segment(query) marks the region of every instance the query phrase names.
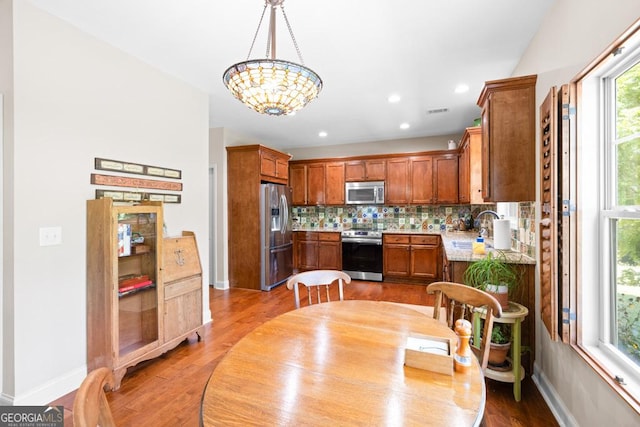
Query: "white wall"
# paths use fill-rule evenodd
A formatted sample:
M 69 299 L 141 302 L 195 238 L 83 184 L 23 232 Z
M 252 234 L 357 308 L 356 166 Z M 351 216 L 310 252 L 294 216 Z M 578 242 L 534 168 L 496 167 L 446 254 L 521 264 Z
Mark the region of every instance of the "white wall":
M 634 0 L 558 0 L 549 13 L 514 72 L 515 75 L 538 74 L 536 105 L 540 105 L 552 85 L 559 86 L 570 81 L 575 75 L 594 59 L 625 30 L 640 17 L 640 1 Z M 550 404 L 563 422 L 567 425 L 594 426 L 640 426 L 640 416 L 609 387 L 583 360 L 570 346 L 552 341 L 536 313 L 536 379 L 542 390 L 550 399 Z M 535 312 L 539 314 L 539 295 L 537 295 L 537 307 Z
M 291 148 L 284 150 L 292 155 L 294 160 L 312 159 L 355 156 L 385 154 L 406 153 L 437 150 L 446 150 L 448 147 L 448 141 L 453 140 L 458 144 L 462 136 L 462 134 L 456 134 L 426 137 L 389 140 L 374 141 L 363 143 L 359 143 L 332 145 L 323 145 L 320 143 L 314 147 Z
M 44 404 L 75 389 L 86 374 L 86 256 L 86 200 L 94 198 L 95 187 L 89 182 L 95 156 L 179 169 L 183 172 L 182 204 L 165 204 L 165 220 L 170 235 L 177 235 L 183 230 L 193 230 L 198 238 L 203 268 L 208 261 L 208 99 L 206 94 L 145 64 L 51 16 L 27 2 L 15 1 L 13 5 L 14 47 L 14 93 L 13 186 L 16 200 L 3 199 L 14 218 L 15 239 L 3 239 L 3 249 L 15 256 L 11 264 L 3 266 L 14 274 L 5 272 L 4 294 L 13 292 L 14 303 L 5 300 L 3 309 L 13 309 L 12 323 L 4 325 L 3 361 L 11 370 L 3 369 L 3 395 L 15 404 Z M 61 226 L 62 245 L 41 248 L 38 237 L 39 227 Z M 204 301 L 208 301 L 208 289 L 203 287 Z M 205 309 L 205 319 L 210 319 L 208 305 Z M 204 267 L 204 283 L 208 283 L 207 271 Z
M 209 167 L 215 166 L 216 179 L 215 198 L 215 205 L 216 211 L 214 212 L 215 224 L 214 236 L 216 236 L 215 247 L 215 266 L 214 270 L 216 275 L 210 282 L 217 289 L 229 289 L 228 274 L 228 231 L 227 222 L 227 176 L 226 153 L 224 140 L 224 136 L 227 131 L 222 128 L 213 128 L 209 130 Z
M 13 127 L 12 123 L 13 113 L 12 101 L 13 97 L 13 67 L 12 2 L 8 0 L 0 0 L 0 60 L 0 92 L 3 96 L 2 144 L 0 148 L 2 152 L 2 180 L 1 200 L 3 201 L 0 213 L 2 225 L 1 231 L 3 246 L 1 262 L 2 268 L 0 302 L 2 309 L 0 319 L 0 350 L 7 348 L 13 341 L 13 310 L 11 302 L 13 298 L 13 287 L 3 285 L 11 278 L 12 270 L 4 267 L 13 260 L 13 252 L 4 250 L 4 242 L 12 240 L 13 232 L 11 227 L 13 215 L 5 209 L 8 200 L 13 196 L 11 177 L 14 165 L 8 160 L 13 157 L 12 153 L 13 137 Z M 4 390 L 6 386 L 13 387 L 13 375 L 4 375 L 13 371 L 12 359 L 4 358 L 4 351 L 0 351 L 0 391 Z M 0 393 L 0 402 L 3 397 Z

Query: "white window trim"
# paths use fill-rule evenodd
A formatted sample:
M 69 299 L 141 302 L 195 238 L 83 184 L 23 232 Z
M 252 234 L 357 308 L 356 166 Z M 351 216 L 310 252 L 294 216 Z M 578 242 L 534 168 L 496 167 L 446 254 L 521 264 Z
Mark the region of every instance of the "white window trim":
M 611 277 L 612 243 L 610 239 L 610 221 L 617 218 L 639 218 L 636 209 L 621 209 L 606 199 L 607 191 L 614 191 L 614 182 L 604 182 L 601 176 L 612 177 L 611 172 L 615 159 L 611 159 L 610 139 L 605 125 L 612 122 L 604 120 L 606 114 L 612 115 L 602 105 L 609 90 L 602 81 L 604 77 L 612 75 L 623 67 L 640 60 L 640 34 L 635 34 L 633 46 L 627 44 L 627 51 L 581 80 L 581 99 L 577 107 L 579 112 L 578 131 L 580 139 L 578 158 L 578 208 L 580 216 L 579 235 L 579 257 L 582 261 L 578 272 L 580 284 L 580 328 L 581 334 L 578 338 L 578 346 L 599 365 L 616 385 L 627 392 L 636 402 L 640 401 L 640 368 L 623 356 L 619 350 L 609 343 L 612 331 L 611 312 L 613 307 Z M 622 378 L 623 382 L 615 381 L 616 377 Z

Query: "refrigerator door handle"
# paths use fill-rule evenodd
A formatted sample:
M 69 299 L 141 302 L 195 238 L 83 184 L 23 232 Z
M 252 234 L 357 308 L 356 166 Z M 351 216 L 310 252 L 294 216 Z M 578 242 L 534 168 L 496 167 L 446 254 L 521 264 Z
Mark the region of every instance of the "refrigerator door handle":
M 289 215 L 288 210 L 288 206 L 286 197 L 283 193 L 282 195 L 281 193 L 280 200 L 281 209 L 283 213 L 282 217 L 283 219 L 281 222 L 280 230 L 281 234 L 285 234 L 288 226 L 288 217 Z

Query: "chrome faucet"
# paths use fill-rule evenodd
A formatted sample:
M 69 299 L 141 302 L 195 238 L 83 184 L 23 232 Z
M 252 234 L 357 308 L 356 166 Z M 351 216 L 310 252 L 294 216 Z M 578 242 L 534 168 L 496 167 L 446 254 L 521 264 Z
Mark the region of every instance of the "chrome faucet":
M 479 234 L 486 238 L 488 237 L 488 231 L 485 227 L 481 228 L 480 227 L 481 223 L 480 219 L 482 215 L 487 214 L 491 215 L 495 217 L 495 219 L 500 219 L 500 215 L 495 211 L 491 210 L 484 210 L 477 214 L 476 217 L 474 224 L 475 228 L 480 228 Z

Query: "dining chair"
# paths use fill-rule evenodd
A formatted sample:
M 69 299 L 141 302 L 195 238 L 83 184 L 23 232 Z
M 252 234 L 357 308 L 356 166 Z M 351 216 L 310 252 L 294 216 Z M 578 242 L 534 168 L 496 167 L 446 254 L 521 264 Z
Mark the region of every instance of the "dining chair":
M 115 427 L 115 422 L 113 418 L 105 392 L 104 387 L 113 387 L 114 383 L 114 379 L 111 370 L 105 367 L 101 367 L 94 370 L 88 374 L 81 384 L 76 394 L 73 406 L 74 427 Z
M 344 299 L 343 286 L 351 282 L 351 277 L 347 274 L 341 271 L 335 270 L 312 270 L 296 274 L 288 279 L 286 285 L 289 290 L 294 290 L 296 309 L 300 308 L 300 296 L 299 285 L 304 285 L 307 291 L 309 305 L 316 303 L 326 302 L 330 301 L 330 284 L 337 282 L 339 293 L 339 300 L 342 301 Z M 321 287 L 325 288 L 326 295 L 324 302 L 321 293 Z M 312 296 L 315 287 L 315 303 Z
M 502 309 L 499 302 L 491 295 L 481 290 L 462 284 L 450 282 L 434 282 L 427 286 L 427 292 L 430 294 L 435 294 L 435 300 L 434 307 L 441 307 L 446 297 L 445 307 L 447 325 L 453 329 L 456 320 L 460 318 L 467 318 L 471 320 L 474 314 L 474 309 L 482 307 L 486 310 L 486 315 L 483 328 L 482 337 L 479 343 L 472 343 L 471 347 L 479 361 L 483 372 L 486 368 L 488 363 L 490 344 L 490 339 L 493 327 L 493 319 L 502 317 Z M 434 310 L 434 319 L 440 320 L 441 310 Z

